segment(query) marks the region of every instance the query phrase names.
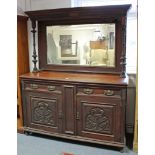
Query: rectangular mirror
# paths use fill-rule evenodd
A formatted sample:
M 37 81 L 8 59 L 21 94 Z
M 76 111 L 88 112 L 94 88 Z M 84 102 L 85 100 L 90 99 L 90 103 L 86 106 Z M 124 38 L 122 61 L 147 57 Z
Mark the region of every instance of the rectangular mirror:
M 115 67 L 115 24 L 113 23 L 111 24 L 92 24 L 70 25 L 50 26 L 46 26 L 46 30 L 47 50 L 47 64 L 66 65 L 74 65 L 93 66 L 114 67 Z

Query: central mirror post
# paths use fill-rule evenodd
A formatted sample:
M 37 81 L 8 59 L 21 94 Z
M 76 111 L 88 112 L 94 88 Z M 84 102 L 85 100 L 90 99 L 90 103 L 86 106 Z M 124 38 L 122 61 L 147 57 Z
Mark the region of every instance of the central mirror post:
M 36 20 L 31 20 L 32 26 L 32 30 L 31 31 L 33 35 L 33 56 L 32 54 L 33 59 L 32 62 L 34 63 L 34 67 L 32 72 L 38 72 L 38 68 L 37 68 L 36 64 L 38 61 L 37 60 L 36 47 L 35 48 L 36 44 L 35 41 L 35 37 L 36 29 L 35 31 L 36 27 Z

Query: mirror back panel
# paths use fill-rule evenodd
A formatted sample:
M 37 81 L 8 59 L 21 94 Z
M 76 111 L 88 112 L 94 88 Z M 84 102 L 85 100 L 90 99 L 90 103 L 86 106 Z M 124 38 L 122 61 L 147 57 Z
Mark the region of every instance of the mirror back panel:
M 85 72 L 104 73 L 108 73 L 121 74 L 121 72 L 125 73 L 125 59 L 126 49 L 125 45 L 126 39 L 126 17 L 127 11 L 130 7 L 130 5 L 119 5 L 115 6 L 103 6 L 89 7 L 67 8 L 48 10 L 32 11 L 26 12 L 30 18 L 34 22 L 38 21 L 38 37 L 39 69 L 42 70 L 62 71 Z

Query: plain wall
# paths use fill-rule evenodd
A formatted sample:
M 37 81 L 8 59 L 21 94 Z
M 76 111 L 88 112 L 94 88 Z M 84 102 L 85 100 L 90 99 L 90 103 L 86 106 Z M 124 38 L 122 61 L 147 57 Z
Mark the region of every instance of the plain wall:
M 17 0 L 18 10 L 21 9 L 19 10 L 28 11 L 40 10 L 49 9 L 62 8 L 66 8 L 71 7 L 71 0 Z M 33 42 L 31 30 L 32 30 L 31 26 L 31 22 L 32 21 L 28 20 L 28 36 L 29 52 L 29 57 L 30 71 L 34 70 L 33 69 L 32 57 L 33 53 L 33 45 L 32 47 Z M 38 37 L 37 31 L 36 34 L 36 52 L 38 56 L 38 39 L 37 35 Z M 38 61 L 37 63 L 37 68 L 38 66 Z

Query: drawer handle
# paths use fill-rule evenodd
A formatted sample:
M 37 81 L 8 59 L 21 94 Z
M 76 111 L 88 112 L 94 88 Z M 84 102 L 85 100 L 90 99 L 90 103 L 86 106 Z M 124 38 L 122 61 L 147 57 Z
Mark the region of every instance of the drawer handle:
M 51 91 L 53 91 L 57 88 L 54 86 L 48 86 L 48 90 Z
M 110 90 L 105 90 L 104 93 L 106 96 L 113 96 L 114 95 L 114 91 Z
M 38 85 L 36 84 L 32 84 L 30 85 L 32 89 L 37 89 L 38 87 Z
M 93 93 L 93 89 L 85 88 L 84 87 L 83 92 L 86 94 L 92 94 Z

